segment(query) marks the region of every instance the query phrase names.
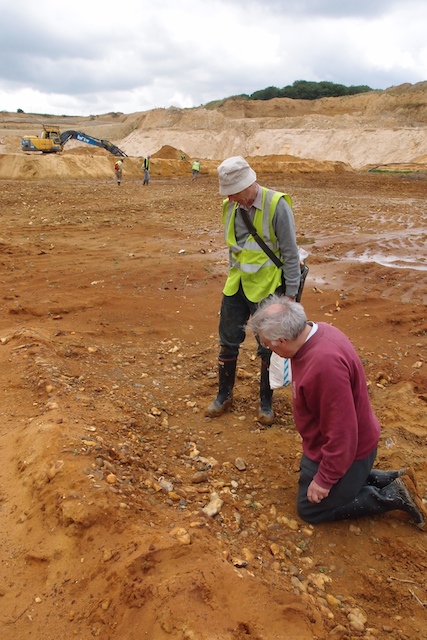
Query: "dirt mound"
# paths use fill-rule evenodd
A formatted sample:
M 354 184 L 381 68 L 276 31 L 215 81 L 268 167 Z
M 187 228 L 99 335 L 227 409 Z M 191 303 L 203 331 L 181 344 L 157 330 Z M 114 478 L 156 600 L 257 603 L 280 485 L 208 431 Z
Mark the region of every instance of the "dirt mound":
M 305 160 L 291 156 L 285 155 L 286 156 L 275 155 L 271 156 L 255 156 L 247 158 L 254 170 L 263 173 L 280 173 L 284 174 L 295 173 L 337 173 L 353 171 L 352 166 L 339 162 L 323 162 L 312 160 Z
M 185 156 L 184 152 L 168 145 L 164 145 L 161 149 L 152 155 L 152 158 L 172 159 L 177 160 L 181 160 L 183 156 Z
M 85 180 L 98 179 L 114 179 L 114 165 L 116 158 L 104 150 L 90 147 L 77 147 L 58 154 L 0 154 L 0 179 L 40 180 L 47 179 Z M 334 173 L 352 170 L 342 163 L 306 161 L 295 158 L 277 156 L 273 158 L 264 158 L 256 157 L 252 159 L 255 170 L 276 173 L 306 173 L 315 172 Z M 151 163 L 151 177 L 189 176 L 191 171 L 189 158 L 185 161 L 180 159 L 181 152 L 171 147 L 165 147 L 163 151 L 153 155 Z M 124 158 L 124 179 L 129 180 L 143 179 L 142 158 Z M 219 160 L 203 160 L 201 166 L 201 175 L 215 175 Z
M 7 134 L 0 136 L 0 154 L 7 153 L 15 153 L 19 151 L 21 147 L 21 137 L 17 135 L 11 135 L 7 133 Z M 1 115 L 0 117 L 0 128 L 1 126 Z
M 96 149 L 94 153 L 85 149 L 81 154 L 74 149 L 62 154 L 0 154 L 0 178 L 5 179 L 35 179 L 39 180 L 48 179 L 65 179 L 69 180 L 88 179 L 114 178 L 114 165 L 117 158 L 105 151 Z M 142 173 L 140 159 L 124 158 L 124 170 L 128 178 L 142 178 Z
M 66 156 L 58 156 L 54 154 L 45 155 L 41 154 L 30 155 L 22 154 L 6 154 L 0 155 L 0 177 L 10 179 L 55 179 L 104 178 L 111 177 L 114 172 L 114 160 L 112 155 L 108 158 L 90 155 L 70 153 Z
M 89 156 L 91 157 L 96 156 L 105 157 L 109 157 L 108 153 L 105 149 L 96 147 L 92 145 L 89 146 L 82 143 L 78 143 L 69 142 L 62 152 L 63 157 L 79 155 L 77 156 Z

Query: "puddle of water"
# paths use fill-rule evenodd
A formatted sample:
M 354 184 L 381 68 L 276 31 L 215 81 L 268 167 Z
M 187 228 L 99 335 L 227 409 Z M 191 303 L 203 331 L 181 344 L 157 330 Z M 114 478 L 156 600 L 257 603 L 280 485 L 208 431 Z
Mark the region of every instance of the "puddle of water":
M 374 263 L 386 267 L 404 269 L 412 269 L 418 271 L 427 271 L 427 234 L 425 228 L 419 228 L 415 234 L 413 229 L 409 234 L 407 229 L 402 229 L 398 231 L 391 230 L 387 233 L 372 235 L 366 233 L 325 236 L 317 238 L 315 244 L 317 249 L 323 248 L 328 258 L 339 261 L 359 263 Z
M 346 254 L 341 258 L 336 258 L 348 262 L 369 263 L 373 262 L 385 267 L 391 267 L 401 269 L 411 269 L 419 271 L 427 271 L 427 261 L 425 257 L 416 255 L 408 256 L 400 256 L 389 254 L 386 255 L 378 252 L 373 252 L 367 248 L 361 255 L 356 255 L 354 251 L 352 251 Z

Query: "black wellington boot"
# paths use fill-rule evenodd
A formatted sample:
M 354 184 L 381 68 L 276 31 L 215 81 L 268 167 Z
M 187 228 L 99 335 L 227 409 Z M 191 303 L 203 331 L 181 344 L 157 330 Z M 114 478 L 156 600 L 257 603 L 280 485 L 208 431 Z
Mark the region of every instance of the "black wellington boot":
M 261 359 L 260 395 L 260 404 L 258 412 L 258 420 L 262 425 L 271 426 L 274 421 L 274 412 L 272 406 L 272 401 L 273 391 L 270 386 L 269 377 L 270 358 L 266 359 Z
M 227 359 L 223 359 L 220 355 L 218 362 L 218 368 L 219 386 L 217 398 L 208 406 L 205 412 L 205 416 L 213 418 L 221 415 L 232 405 L 233 399 L 233 389 L 235 381 L 237 358 Z
M 418 487 L 417 483 L 417 479 L 413 468 L 409 467 L 398 470 L 384 470 L 372 469 L 369 475 L 367 480 L 367 484 L 381 489 L 385 487 L 399 477 L 407 475 L 412 481 L 416 489 Z
M 422 530 L 427 530 L 427 509 L 417 492 L 416 487 L 408 475 L 403 475 L 393 481 L 383 488 L 379 489 L 373 486 L 364 486 L 356 498 L 350 503 L 341 507 L 334 509 L 325 521 L 330 521 L 376 515 L 390 511 L 397 510 L 401 510 L 407 512 L 411 517 L 415 525 Z

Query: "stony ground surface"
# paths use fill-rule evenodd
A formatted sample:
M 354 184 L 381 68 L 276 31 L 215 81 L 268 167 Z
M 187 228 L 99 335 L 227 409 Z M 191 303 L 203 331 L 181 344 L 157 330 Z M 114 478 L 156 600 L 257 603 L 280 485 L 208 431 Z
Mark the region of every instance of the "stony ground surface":
M 203 410 L 215 394 L 218 311 L 227 263 L 220 223 L 220 202 L 215 178 L 202 175 L 196 184 L 188 177 L 157 176 L 148 187 L 127 175 L 119 189 L 112 180 L 3 180 L 0 189 L 1 233 L 0 379 L 1 383 L 0 464 L 0 635 L 3 640 L 88 640 L 96 636 L 105 640 L 283 640 L 367 639 L 413 640 L 427 637 L 427 535 L 416 529 L 402 513 L 312 527 L 297 518 L 295 503 L 300 443 L 293 426 L 289 390 L 275 391 L 276 424 L 265 431 L 256 422 L 258 371 L 254 339 L 249 335 L 241 351 L 234 410 L 215 421 L 204 417 Z M 308 174 L 259 175 L 260 183 L 292 193 L 300 246 L 309 252 L 310 273 L 302 300 L 311 319 L 333 323 L 350 335 L 365 365 L 373 406 L 383 425 L 377 464 L 380 468 L 415 467 L 422 496 L 427 497 L 427 342 L 426 175 Z

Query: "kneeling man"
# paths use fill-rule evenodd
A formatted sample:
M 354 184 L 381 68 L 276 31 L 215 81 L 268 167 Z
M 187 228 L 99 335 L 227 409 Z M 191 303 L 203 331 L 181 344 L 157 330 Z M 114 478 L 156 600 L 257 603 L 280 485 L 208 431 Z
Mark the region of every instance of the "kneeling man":
M 295 425 L 302 438 L 303 453 L 301 458 L 297 505 L 298 512 L 301 518 L 313 524 L 344 519 L 375 515 L 394 510 L 406 511 L 419 529 L 427 530 L 427 510 L 418 493 L 416 479 L 412 469 L 384 470 L 373 469 L 380 432 L 380 425 L 371 407 L 363 365 L 350 340 L 338 329 L 326 323 L 308 322 L 302 305 L 283 296 L 272 295 L 262 303 L 249 321 L 249 325 L 262 344 L 281 356 L 291 359 L 292 376 L 293 410 Z

